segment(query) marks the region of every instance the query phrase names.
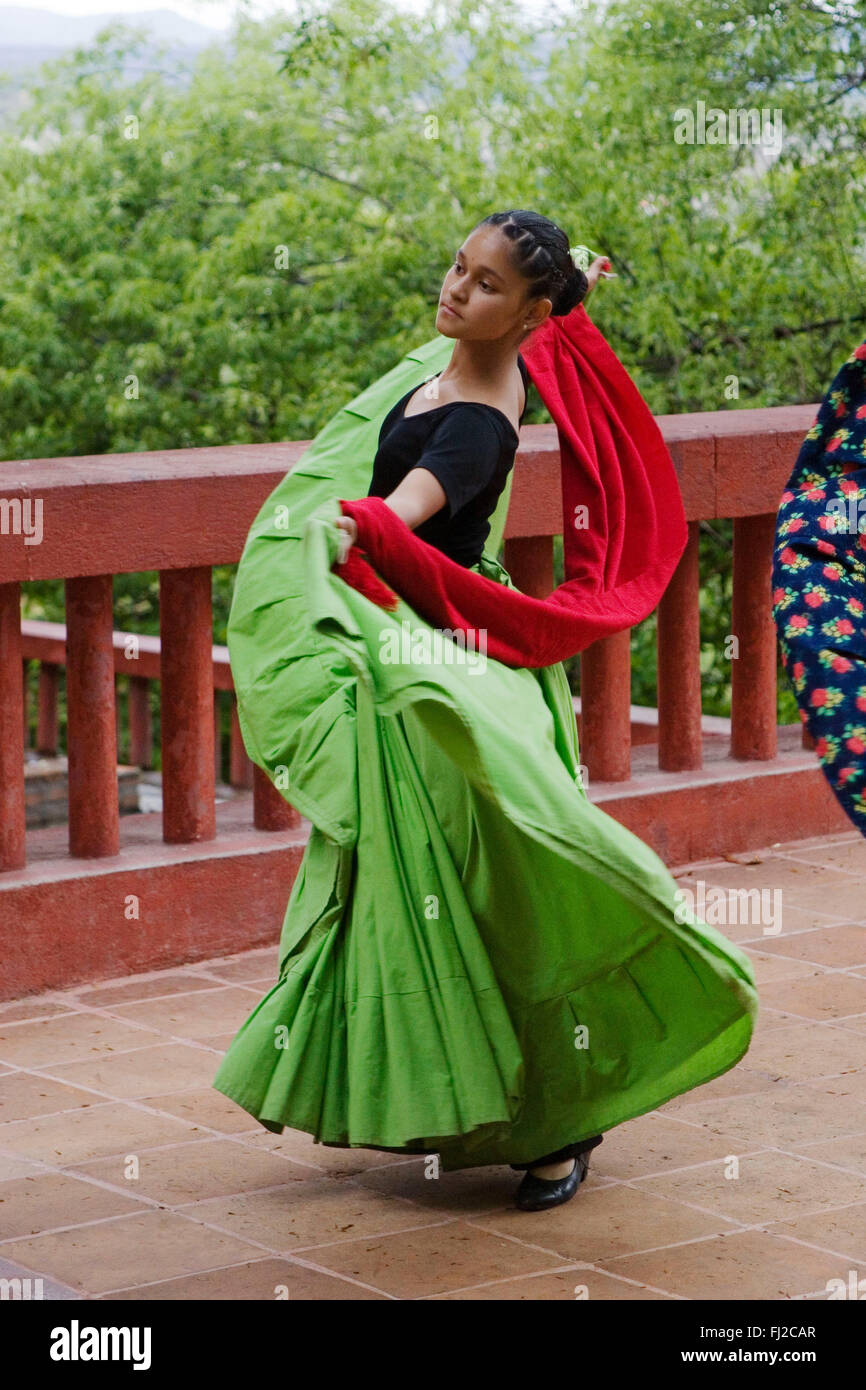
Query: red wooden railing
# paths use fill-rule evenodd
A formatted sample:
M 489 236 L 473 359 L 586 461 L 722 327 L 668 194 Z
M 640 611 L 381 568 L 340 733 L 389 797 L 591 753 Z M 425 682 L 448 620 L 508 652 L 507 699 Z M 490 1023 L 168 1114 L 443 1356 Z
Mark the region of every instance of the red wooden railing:
M 115 674 L 131 675 L 130 720 L 134 758 L 148 750 L 148 681 L 160 680 L 164 842 L 175 845 L 215 838 L 214 690 L 232 688 L 225 652 L 212 644 L 211 567 L 236 562 L 259 505 L 307 446 L 296 442 L 0 463 L 0 870 L 19 869 L 26 863 L 22 668 L 32 658 L 40 661 L 38 746 L 56 747 L 57 671 L 66 668 L 70 856 L 85 858 L 115 857 L 122 847 L 117 785 Z M 772 541 L 779 497 L 816 405 L 657 417 L 678 472 L 689 528 L 689 544 L 658 609 L 658 769 L 673 772 L 702 766 L 698 562 L 698 521 L 729 516 L 734 519 L 732 634 L 740 647 L 732 668 L 731 756 L 764 761 L 776 756 L 776 636 L 770 608 Z M 522 429 L 505 540 L 505 564 L 518 588 L 543 598 L 553 587 L 553 537 L 562 531 L 558 441 L 553 424 Z M 581 756 L 592 780 L 615 781 L 630 777 L 630 634 L 625 632 L 593 644 L 581 657 Z M 112 574 L 155 570 L 160 572 L 160 639 L 139 637 L 137 657 L 126 657 L 112 615 Z M 66 624 L 53 632 L 21 623 L 21 584 L 53 578 L 66 581 Z M 253 777 L 253 824 L 263 831 L 297 826 L 299 817 L 257 767 Z M 248 783 L 249 768 L 234 718 L 231 777 L 237 786 Z M 27 519 L 36 501 L 43 509 L 39 541 Z
M 60 675 L 66 664 L 66 624 L 39 620 L 24 620 L 21 625 L 24 672 L 24 747 L 30 744 L 30 724 L 28 666 L 31 661 L 38 662 L 37 711 L 34 749 L 40 756 L 56 756 L 60 746 L 58 695 Z M 141 768 L 153 767 L 153 736 L 149 687 L 161 680 L 161 642 L 158 636 L 115 630 L 112 634 L 115 676 L 126 677 L 130 763 Z M 219 744 L 221 725 L 220 695 L 225 692 L 231 702 L 228 785 L 246 790 L 252 786 L 254 765 L 246 753 L 239 725 L 228 647 L 216 644 L 212 648 L 212 683 L 214 695 L 215 753 L 215 777 L 222 779 L 222 762 Z

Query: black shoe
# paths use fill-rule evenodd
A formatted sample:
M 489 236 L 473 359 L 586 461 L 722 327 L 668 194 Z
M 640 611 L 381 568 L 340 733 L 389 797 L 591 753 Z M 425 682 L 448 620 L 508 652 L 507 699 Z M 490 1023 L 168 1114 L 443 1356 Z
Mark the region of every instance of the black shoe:
M 575 1193 L 586 1175 L 589 1163 L 589 1151 L 575 1157 L 572 1172 L 563 1177 L 556 1179 L 545 1179 L 535 1176 L 531 1171 L 527 1170 L 515 1196 L 515 1204 L 520 1210 L 535 1211 L 547 1209 L 561 1204 L 569 1200 Z

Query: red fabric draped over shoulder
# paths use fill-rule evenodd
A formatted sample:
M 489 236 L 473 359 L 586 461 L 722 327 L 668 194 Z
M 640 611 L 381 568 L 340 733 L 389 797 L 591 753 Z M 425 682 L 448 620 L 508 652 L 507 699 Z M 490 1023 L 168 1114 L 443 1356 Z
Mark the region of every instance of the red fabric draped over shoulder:
M 689 530 L 674 465 L 653 416 L 628 373 L 582 305 L 563 318 L 549 317 L 520 348 L 529 373 L 558 430 L 561 456 L 564 580 L 546 599 L 532 598 L 465 568 L 422 540 L 378 497 L 339 501 L 343 512 L 356 519 L 359 539 L 336 574 L 382 607 L 395 608 L 397 593 L 433 627 L 484 634 L 486 654 L 511 666 L 542 667 L 567 659 L 598 639 L 639 623 L 655 609 L 685 548 Z

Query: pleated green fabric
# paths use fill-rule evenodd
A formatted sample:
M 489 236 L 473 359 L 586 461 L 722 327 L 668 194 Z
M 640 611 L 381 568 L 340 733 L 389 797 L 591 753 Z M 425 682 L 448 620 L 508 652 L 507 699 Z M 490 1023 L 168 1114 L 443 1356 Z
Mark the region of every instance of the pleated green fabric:
M 721 933 L 679 906 L 676 882 L 648 845 L 590 802 L 581 784 L 574 712 L 564 667 L 512 669 L 436 632 L 404 602 L 391 614 L 336 577 L 338 499 L 366 496 L 381 421 L 396 399 L 446 365 L 454 344 L 439 336 L 407 357 L 332 419 L 267 499 L 251 527 L 238 570 L 227 634 L 241 729 L 249 755 L 312 826 L 283 921 L 277 982 L 240 1027 L 212 1083 L 272 1131 L 300 1129 L 324 1144 L 438 1154 L 443 1170 L 530 1160 L 638 1116 L 732 1068 L 748 1047 L 759 1007 L 750 960 Z M 499 503 L 477 572 L 514 587 L 498 559 L 513 474 Z

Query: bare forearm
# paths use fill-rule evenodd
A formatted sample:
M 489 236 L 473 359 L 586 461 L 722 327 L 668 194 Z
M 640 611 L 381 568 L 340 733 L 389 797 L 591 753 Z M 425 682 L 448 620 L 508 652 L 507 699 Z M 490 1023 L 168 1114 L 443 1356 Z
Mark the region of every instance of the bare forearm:
M 428 469 L 419 466 L 410 469 L 398 486 L 389 496 L 383 499 L 386 505 L 413 530 L 441 509 L 447 502 L 446 494 L 440 483 Z
M 420 466 L 411 468 L 396 489 L 383 501 L 412 531 L 429 517 L 439 511 L 447 502 L 445 491 L 430 470 Z M 337 528 L 345 533 L 339 553 L 340 563 L 345 563 L 349 549 L 356 541 L 358 533 L 357 523 L 350 516 L 342 515 L 336 519 Z

